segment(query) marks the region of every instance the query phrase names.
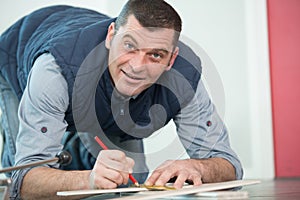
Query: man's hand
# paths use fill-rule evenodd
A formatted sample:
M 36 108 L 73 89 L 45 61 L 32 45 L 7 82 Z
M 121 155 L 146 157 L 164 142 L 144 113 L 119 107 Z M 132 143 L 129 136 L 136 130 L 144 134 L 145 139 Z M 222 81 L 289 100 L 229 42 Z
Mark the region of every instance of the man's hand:
M 231 163 L 225 159 L 221 158 L 209 158 L 207 159 L 197 159 L 175 160 L 170 160 L 165 162 L 156 169 L 148 179 L 145 184 L 150 186 L 155 185 L 164 185 L 172 178 L 177 177 L 173 187 L 177 188 L 181 188 L 186 181 L 193 182 L 193 185 L 197 186 L 203 183 L 209 183 L 234 180 L 236 179 L 235 169 Z
M 102 150 L 99 154 L 93 169 L 90 175 L 90 188 L 109 189 L 115 188 L 120 185 L 128 183 L 129 173 L 131 173 L 134 165 L 134 160 L 126 156 L 124 152 L 117 150 Z
M 198 185 L 197 186 L 202 184 L 202 176 L 200 168 L 200 165 L 195 163 L 195 160 L 189 159 L 185 160 L 169 160 L 165 162 L 156 169 L 148 179 L 145 184 L 150 186 L 155 185 L 165 185 L 171 178 L 176 177 L 177 177 L 175 183 L 174 182 L 174 187 L 178 189 L 182 187 L 186 180 L 192 181 L 194 186 Z

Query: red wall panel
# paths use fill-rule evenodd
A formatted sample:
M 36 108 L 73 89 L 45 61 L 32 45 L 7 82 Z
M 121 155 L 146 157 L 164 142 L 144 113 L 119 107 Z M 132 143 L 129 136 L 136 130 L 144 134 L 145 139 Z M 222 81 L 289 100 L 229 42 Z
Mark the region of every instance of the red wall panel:
M 275 150 L 275 169 L 276 177 L 300 177 L 300 0 L 267 0 L 268 5 L 268 13 L 270 56 L 272 99 L 273 115 L 274 144 Z

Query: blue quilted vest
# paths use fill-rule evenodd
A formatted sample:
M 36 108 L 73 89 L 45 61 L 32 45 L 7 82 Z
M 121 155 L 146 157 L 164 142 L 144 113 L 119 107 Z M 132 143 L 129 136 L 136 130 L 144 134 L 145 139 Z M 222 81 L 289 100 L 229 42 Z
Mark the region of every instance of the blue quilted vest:
M 192 98 L 201 75 L 201 64 L 199 58 L 184 44 L 180 43 L 180 55 L 176 60 L 171 71 L 165 73 L 159 78 L 158 82 L 134 98 L 127 100 L 122 100 L 114 89 L 107 68 L 107 50 L 103 44 L 109 24 L 115 20 L 97 12 L 85 9 L 66 6 L 54 6 L 38 10 L 20 20 L 3 34 L 0 39 L 1 49 L 0 53 L 1 58 L 0 65 L 1 72 L 11 84 L 20 99 L 26 84 L 28 74 L 36 58 L 46 52 L 50 52 L 55 58 L 57 63 L 61 68 L 69 86 L 70 105 L 66 115 L 66 119 L 69 125 L 68 130 L 73 131 L 98 131 L 98 128 L 89 130 L 96 122 L 106 134 L 117 134 L 122 137 L 129 137 L 142 138 L 146 137 L 169 122 Z M 116 96 L 115 101 L 111 102 L 114 95 Z M 91 117 L 88 113 L 93 113 Z

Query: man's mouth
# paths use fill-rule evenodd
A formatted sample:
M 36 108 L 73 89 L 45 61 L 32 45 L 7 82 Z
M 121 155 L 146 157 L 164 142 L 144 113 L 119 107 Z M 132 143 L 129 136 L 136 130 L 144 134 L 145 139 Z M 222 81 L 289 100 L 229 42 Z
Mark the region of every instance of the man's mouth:
M 125 75 L 131 79 L 138 80 L 144 80 L 144 78 L 138 77 L 131 74 L 127 73 L 123 70 L 121 70 Z

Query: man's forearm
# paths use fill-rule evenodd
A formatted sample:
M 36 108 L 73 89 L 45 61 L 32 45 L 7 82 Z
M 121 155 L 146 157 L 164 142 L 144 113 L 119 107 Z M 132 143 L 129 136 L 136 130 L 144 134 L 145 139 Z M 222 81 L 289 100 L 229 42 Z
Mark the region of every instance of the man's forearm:
M 231 163 L 225 159 L 221 158 L 210 158 L 208 159 L 202 159 L 198 160 L 194 159 L 196 165 L 198 165 L 200 172 L 201 170 L 202 178 L 202 182 L 205 183 L 209 183 L 226 181 L 235 180 L 236 176 L 235 169 Z
M 90 171 L 86 170 L 87 171 L 66 171 L 44 167 L 37 167 L 39 168 L 34 168 L 27 173 L 24 178 L 21 188 L 21 196 L 23 200 L 31 199 L 29 200 L 36 199 L 61 199 L 56 194 L 57 191 L 89 189 L 89 177 Z M 70 198 L 74 200 L 74 197 Z

